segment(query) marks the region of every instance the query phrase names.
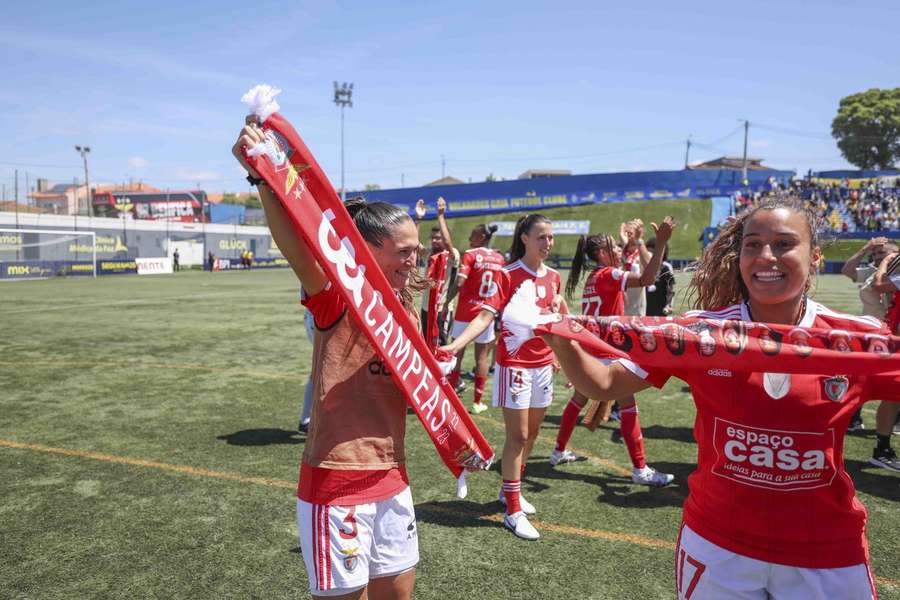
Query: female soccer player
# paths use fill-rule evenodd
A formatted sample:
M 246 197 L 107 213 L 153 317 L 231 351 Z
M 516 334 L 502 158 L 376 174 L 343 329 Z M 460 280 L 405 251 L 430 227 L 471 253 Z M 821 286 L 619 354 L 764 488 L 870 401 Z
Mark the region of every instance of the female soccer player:
M 624 316 L 624 290 L 637 288 L 641 291 L 655 282 L 674 224 L 672 217 L 666 217 L 661 225 L 651 224 L 655 232 L 657 248 L 640 276 L 634 277 L 632 272 L 620 270 L 622 250 L 609 235 L 582 236 L 578 243 L 566 287 L 566 296 L 571 298 L 579 284 L 584 263 L 589 259 L 600 265 L 588 276 L 583 292 L 582 313 L 591 316 Z M 618 399 L 620 419 L 620 429 L 633 465 L 632 479 L 634 483 L 653 486 L 666 486 L 674 480 L 673 475 L 657 471 L 646 464 L 643 441 L 636 401 L 632 394 Z M 563 413 L 555 447 L 549 458 L 552 466 L 577 460 L 577 456 L 566 448 L 576 425 L 579 414 L 587 402 L 587 397 L 576 388 Z
M 540 339 L 531 339 L 512 356 L 501 342 L 498 347 L 493 392 L 493 406 L 503 408 L 506 435 L 502 458 L 503 482 L 499 500 L 507 506 L 504 524 L 520 538 L 534 540 L 539 538 L 539 534 L 525 516 L 537 511 L 521 494 L 521 476 L 537 435 L 547 407 L 551 404 L 553 395 L 554 356 L 549 347 Z M 553 246 L 552 222 L 541 214 L 529 214 L 519 219 L 515 228 L 509 263 L 496 273 L 496 292 L 485 298 L 480 310 L 455 340 L 442 349 L 455 354 L 489 328 L 524 281 L 534 281 L 537 291 L 537 305 L 543 309 L 566 312 L 565 302 L 560 294 L 561 280 L 559 273 L 543 263 Z
M 698 467 L 689 479 L 690 494 L 685 502 L 682 527 L 676 551 L 676 583 L 678 598 L 788 598 L 874 598 L 875 591 L 869 565 L 865 531 L 866 511 L 855 497 L 853 483 L 843 467 L 843 434 L 856 407 L 870 399 L 900 400 L 900 381 L 896 376 L 853 374 L 838 376 L 734 372 L 724 369 L 692 370 L 645 368 L 624 359 L 606 366 L 572 342 L 546 334 L 546 339 L 576 387 L 593 398 L 618 398 L 653 386 L 661 387 L 672 374 L 690 384 L 697 410 L 694 433 L 698 443 Z M 814 216 L 799 200 L 783 199 L 766 202 L 727 225 L 704 253 L 692 282 L 698 310 L 686 316 L 888 334 L 877 319 L 840 314 L 806 297 L 821 257 Z
M 457 279 L 458 298 L 452 331 L 453 338 L 459 337 L 469 324 L 479 313 L 483 303 L 497 293 L 497 279 L 504 264 L 504 258 L 499 252 L 488 247 L 493 234 L 497 229 L 496 225 L 488 227 L 484 224 L 480 224 L 471 230 L 469 238 L 469 249 L 463 255 Z M 475 364 L 474 391 L 472 414 L 479 414 L 488 408 L 481 402 L 491 362 L 491 352 L 495 342 L 494 327 L 487 327 L 475 340 Z M 448 379 L 455 387 L 459 379 L 460 368 L 466 348 L 462 347 L 457 356 L 457 366 Z M 449 230 L 443 236 L 449 237 Z
M 258 182 L 258 188 L 273 238 L 300 280 L 305 296 L 303 303 L 313 315 L 317 331 L 315 337 L 314 392 L 312 416 L 300 470 L 297 505 L 300 542 L 312 596 L 356 599 L 368 597 L 404 599 L 411 598 L 419 556 L 414 509 L 405 468 L 404 449 L 406 402 L 363 333 L 354 325 L 337 290 L 331 285 L 306 243 L 294 234 L 285 211 L 268 187 Z M 425 287 L 415 274 L 417 254 L 420 246 L 415 225 L 405 211 L 383 202 L 368 203 L 358 198 L 345 204 L 379 266 L 414 320 L 417 316 L 411 292 Z M 259 176 L 247 163 L 242 152 L 263 140 L 263 132 L 250 117 L 232 151 L 253 179 Z

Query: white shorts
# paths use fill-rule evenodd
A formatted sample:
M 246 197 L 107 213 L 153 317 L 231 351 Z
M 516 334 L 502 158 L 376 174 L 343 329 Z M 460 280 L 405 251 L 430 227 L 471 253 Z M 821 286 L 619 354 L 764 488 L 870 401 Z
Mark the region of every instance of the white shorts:
M 346 594 L 366 586 L 370 579 L 399 574 L 414 567 L 419 560 L 417 528 L 411 492 L 408 486 L 395 496 L 382 501 L 352 506 L 317 505 L 297 499 L 297 517 L 301 551 L 306 565 L 311 593 L 317 596 L 330 596 Z
M 495 370 L 492 401 L 494 407 L 508 408 L 522 410 L 533 408 L 547 408 L 553 401 L 553 381 L 554 373 L 552 365 L 534 368 L 510 367 L 496 365 Z
M 493 342 L 495 339 L 495 332 L 493 327 L 489 325 L 479 336 L 475 338 L 474 342 L 481 344 L 487 344 Z M 454 320 L 451 332 L 452 338 L 458 338 L 469 324 L 469 322 Z
M 781 600 L 870 600 L 876 597 L 874 581 L 868 563 L 841 568 L 822 569 L 793 567 L 766 562 L 747 557 L 722 548 L 700 536 L 686 525 L 682 525 L 675 556 L 676 586 L 678 600 L 732 600 L 765 600 L 772 597 Z

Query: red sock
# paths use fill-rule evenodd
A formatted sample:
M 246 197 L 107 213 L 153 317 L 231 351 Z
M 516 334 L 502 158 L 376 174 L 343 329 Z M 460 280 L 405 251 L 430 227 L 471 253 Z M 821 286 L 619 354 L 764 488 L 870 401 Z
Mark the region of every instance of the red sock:
M 632 463 L 635 468 L 641 469 L 646 466 L 643 439 L 639 419 L 637 406 L 636 404 L 626 409 L 620 409 L 620 429 L 622 437 L 627 447 Z
M 460 370 L 457 368 L 451 372 L 448 376 L 448 381 L 451 387 L 455 388 L 458 384 L 460 376 Z
M 486 383 L 487 377 L 480 375 L 476 375 L 474 379 L 474 403 L 479 404 L 481 403 L 484 390 Z
M 506 514 L 511 515 L 521 511 L 520 498 L 521 483 L 520 480 L 507 480 L 503 479 L 502 488 L 506 501 Z
M 556 451 L 561 452 L 565 449 L 577 424 L 579 414 L 583 407 L 578 405 L 573 398 L 567 404 L 562 415 L 556 442 Z

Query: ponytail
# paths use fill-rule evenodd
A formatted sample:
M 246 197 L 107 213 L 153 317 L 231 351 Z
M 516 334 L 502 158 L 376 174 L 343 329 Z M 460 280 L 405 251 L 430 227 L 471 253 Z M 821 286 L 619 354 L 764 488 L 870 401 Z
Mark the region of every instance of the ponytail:
M 582 234 L 578 240 L 576 247 L 575 253 L 573 257 L 570 271 L 565 290 L 567 298 L 571 299 L 580 281 L 582 273 L 582 268 L 585 261 L 584 252 L 586 244 L 586 237 Z
M 492 236 L 498 229 L 498 225 L 492 225 L 488 226 L 483 223 L 478 225 L 473 228 L 473 232 L 483 236 L 484 240 L 484 246 L 489 246 Z
M 597 261 L 598 252 L 602 249 L 611 249 L 614 243 L 609 235 L 597 234 L 598 235 L 580 236 L 576 248 L 575 255 L 573 256 L 571 270 L 566 285 L 566 296 L 571 299 L 580 282 L 584 266 L 587 261 Z

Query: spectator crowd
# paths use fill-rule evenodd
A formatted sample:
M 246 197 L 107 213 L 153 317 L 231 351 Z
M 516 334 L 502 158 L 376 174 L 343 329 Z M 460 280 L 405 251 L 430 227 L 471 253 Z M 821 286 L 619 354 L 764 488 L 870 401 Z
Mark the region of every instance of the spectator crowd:
M 786 189 L 773 181 L 771 191 L 751 194 L 743 193 L 735 197 L 736 214 L 740 214 L 769 197 L 787 192 L 802 198 L 815 208 L 825 228 L 836 233 L 900 230 L 900 177 L 887 177 L 851 183 L 849 179 L 836 180 L 797 179 L 791 182 Z

